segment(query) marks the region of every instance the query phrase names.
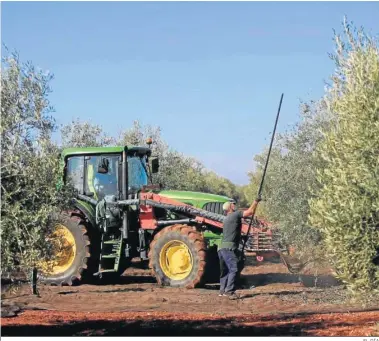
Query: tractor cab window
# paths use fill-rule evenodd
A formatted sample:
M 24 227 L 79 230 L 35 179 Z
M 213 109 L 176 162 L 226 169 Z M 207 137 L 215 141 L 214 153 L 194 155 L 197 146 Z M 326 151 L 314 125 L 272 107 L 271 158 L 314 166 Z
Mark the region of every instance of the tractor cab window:
M 69 157 L 67 160 L 66 177 L 67 182 L 73 186 L 79 193 L 83 193 L 83 186 L 84 164 L 84 157 L 82 156 L 77 156 L 73 157 Z
M 146 186 L 148 183 L 148 177 L 146 165 L 146 161 L 144 156 L 134 155 L 136 156 L 128 156 L 128 190 L 133 192 L 138 190 L 142 188 L 142 186 Z
M 98 165 L 101 160 L 101 156 L 89 156 L 86 161 L 86 173 L 85 192 L 92 197 L 97 200 L 101 200 L 107 195 L 114 195 L 119 199 L 118 179 L 119 163 L 119 156 L 106 156 L 109 161 L 109 168 L 107 174 L 98 173 Z

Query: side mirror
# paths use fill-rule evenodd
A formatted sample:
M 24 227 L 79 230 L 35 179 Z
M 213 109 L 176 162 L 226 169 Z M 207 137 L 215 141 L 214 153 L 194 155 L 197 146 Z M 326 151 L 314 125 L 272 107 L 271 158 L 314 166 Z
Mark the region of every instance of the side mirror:
M 101 158 L 98 165 L 98 168 L 97 172 L 101 174 L 107 174 L 109 170 L 109 159 L 105 158 Z
M 153 160 L 152 158 L 151 165 L 151 170 L 153 174 L 156 173 L 158 173 L 159 169 L 159 160 L 158 158 L 154 158 Z

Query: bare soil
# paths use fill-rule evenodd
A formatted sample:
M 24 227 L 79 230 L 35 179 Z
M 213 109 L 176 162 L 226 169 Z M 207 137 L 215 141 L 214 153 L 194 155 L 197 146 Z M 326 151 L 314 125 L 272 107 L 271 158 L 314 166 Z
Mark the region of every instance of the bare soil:
M 237 292 L 242 298 L 234 301 L 218 296 L 219 284 L 207 284 L 204 288 L 188 290 L 180 288 L 160 287 L 147 269 L 128 268 L 116 284 L 84 285 L 73 287 L 59 287 L 39 286 L 40 297 L 31 295 L 31 286 L 24 285 L 15 292 L 4 292 L 2 302 L 2 335 L 7 336 L 35 335 L 33 336 L 107 335 L 220 335 L 337 336 L 379 336 L 379 301 L 373 301 L 365 305 L 352 302 L 343 286 L 332 275 L 330 269 L 306 270 L 300 275 L 291 275 L 282 263 L 258 263 L 249 257 L 249 261 L 242 273 L 242 286 Z

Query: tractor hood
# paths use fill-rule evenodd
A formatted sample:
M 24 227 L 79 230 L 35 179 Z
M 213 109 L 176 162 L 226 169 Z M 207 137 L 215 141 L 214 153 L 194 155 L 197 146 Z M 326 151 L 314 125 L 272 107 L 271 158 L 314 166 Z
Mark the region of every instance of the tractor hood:
M 158 193 L 159 195 L 188 204 L 192 205 L 199 208 L 203 208 L 207 203 L 224 203 L 228 201 L 234 201 L 233 199 L 225 196 L 199 192 L 187 191 L 167 190 L 163 190 Z

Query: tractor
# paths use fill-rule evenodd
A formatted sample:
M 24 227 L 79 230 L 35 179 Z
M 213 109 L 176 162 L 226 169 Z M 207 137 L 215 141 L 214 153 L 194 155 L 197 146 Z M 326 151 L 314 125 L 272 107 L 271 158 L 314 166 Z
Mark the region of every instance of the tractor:
M 47 284 L 56 285 L 73 285 L 89 281 L 95 277 L 120 276 L 135 258 L 149 266 L 158 283 L 166 286 L 192 288 L 200 286 L 210 279 L 219 267 L 217 249 L 222 237 L 222 223 L 225 216 L 222 207 L 225 202 L 233 199 L 218 195 L 186 191 L 164 190 L 158 185 L 154 185 L 152 181 L 153 174 L 159 172 L 159 159 L 151 155 L 150 141 L 147 146 L 133 146 L 70 148 L 64 149 L 61 154 L 62 170 L 62 184 L 71 186 L 76 193 L 70 210 L 61 213 L 55 218 L 52 239 L 59 239 L 61 247 L 53 256 L 52 265 L 48 266 L 46 261 L 39 268 L 39 280 Z M 261 257 L 272 253 L 281 254 L 285 250 L 279 243 L 277 234 L 263 223 L 253 218 L 251 232 L 248 220 L 243 221 L 242 230 L 246 242 L 246 250 L 254 252 Z M 242 271 L 244 258 L 242 255 L 240 265 Z

